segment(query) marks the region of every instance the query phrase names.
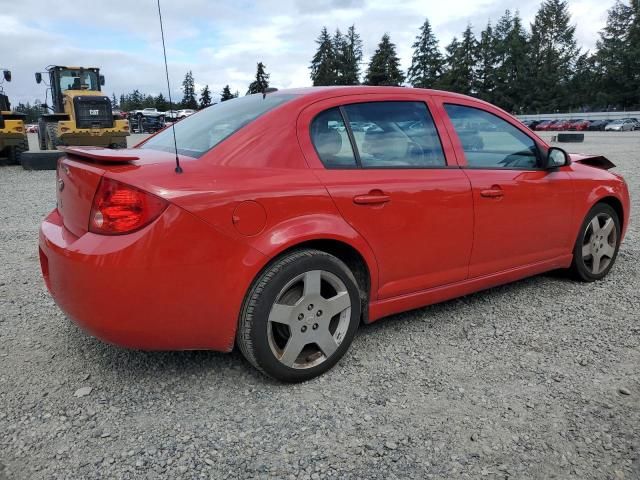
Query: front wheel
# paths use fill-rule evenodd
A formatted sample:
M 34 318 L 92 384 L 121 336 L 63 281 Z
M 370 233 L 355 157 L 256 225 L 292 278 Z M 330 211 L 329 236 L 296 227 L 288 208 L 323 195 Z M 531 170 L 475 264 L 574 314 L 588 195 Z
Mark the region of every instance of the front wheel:
M 612 207 L 603 203 L 595 205 L 589 212 L 583 223 L 574 248 L 571 270 L 575 277 L 583 281 L 590 282 L 601 279 L 608 274 L 614 263 L 618 253 L 621 237 L 620 219 Z
M 237 342 L 245 358 L 253 365 L 264 373 L 280 381 L 297 382 L 308 380 L 325 372 L 338 362 L 348 349 L 359 325 L 361 299 L 355 278 L 347 266 L 339 259 L 325 252 L 311 249 L 305 249 L 286 254 L 272 263 L 254 283 L 245 300 L 238 327 Z

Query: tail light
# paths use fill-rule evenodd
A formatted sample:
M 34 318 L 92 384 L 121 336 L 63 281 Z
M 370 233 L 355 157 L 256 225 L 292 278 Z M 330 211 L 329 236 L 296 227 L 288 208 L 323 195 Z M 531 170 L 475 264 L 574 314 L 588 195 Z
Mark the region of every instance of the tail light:
M 103 177 L 99 185 L 94 198 L 90 217 L 89 232 L 106 235 L 116 235 L 130 233 L 140 229 L 154 221 L 168 206 L 168 202 L 160 198 L 136 188 L 111 179 Z

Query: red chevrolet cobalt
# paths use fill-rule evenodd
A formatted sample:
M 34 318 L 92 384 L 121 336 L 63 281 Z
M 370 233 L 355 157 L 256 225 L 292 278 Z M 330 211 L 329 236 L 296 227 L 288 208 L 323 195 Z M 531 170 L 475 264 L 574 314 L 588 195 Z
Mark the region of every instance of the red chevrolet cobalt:
M 280 91 L 243 97 L 212 106 L 175 124 L 177 155 L 183 172 L 177 171 L 172 129 L 166 129 L 132 149 L 67 148 L 57 170 L 57 207 L 42 223 L 39 242 L 43 279 L 59 307 L 89 333 L 114 344 L 141 349 L 210 349 L 228 352 L 237 344 L 250 363 L 265 373 L 283 381 L 304 381 L 329 369 L 345 354 L 360 324 L 550 270 L 567 269 L 584 282 L 601 279 L 611 270 L 630 218 L 627 186 L 606 158 L 571 155 L 548 145 L 515 119 L 494 106 L 466 96 L 430 90 L 384 87 L 337 87 Z

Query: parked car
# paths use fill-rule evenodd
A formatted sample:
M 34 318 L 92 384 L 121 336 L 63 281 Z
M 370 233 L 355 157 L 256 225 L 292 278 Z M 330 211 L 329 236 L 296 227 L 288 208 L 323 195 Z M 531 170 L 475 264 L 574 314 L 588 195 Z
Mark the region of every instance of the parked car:
M 592 120 L 588 127 L 588 130 L 593 131 L 603 131 L 608 123 L 611 121 L 607 120 Z
M 550 130 L 553 125 L 556 121 L 552 120 L 545 120 L 538 124 L 535 128 L 535 130 L 540 131 L 546 131 Z
M 582 131 L 587 130 L 590 124 L 590 120 L 581 119 L 577 119 L 579 120 L 573 120 L 569 123 L 568 130 L 577 131 Z
M 165 113 L 160 111 L 155 108 L 145 108 L 143 109 L 135 110 L 131 111 L 128 113 L 129 117 L 135 116 L 156 117 L 164 117 Z
M 527 126 L 532 130 L 535 130 L 537 126 L 546 121 L 547 120 L 530 120 Z
M 327 371 L 345 354 L 361 322 L 370 323 L 380 318 L 555 269 L 566 269 L 583 281 L 599 281 L 611 270 L 629 222 L 629 194 L 623 178 L 609 171 L 614 165 L 602 156 L 571 155 L 546 143 L 503 110 L 465 95 L 388 87 L 318 87 L 245 96 L 202 110 L 129 150 L 68 146 L 60 159 L 56 182 L 57 206 L 42 223 L 40 231 L 40 260 L 45 283 L 59 307 L 84 329 L 101 339 L 123 346 L 145 349 L 207 349 L 230 351 L 236 343 L 251 364 L 281 381 L 304 381 Z M 479 141 L 466 146 L 460 135 L 473 135 L 474 126 Z M 353 132 L 350 121 L 376 126 Z
M 38 125 L 36 124 L 30 124 L 26 126 L 26 132 L 29 133 L 38 133 Z
M 177 111 L 177 117 L 178 119 L 182 119 L 194 114 L 195 112 L 196 114 L 196 110 L 190 109 L 182 109 Z
M 558 120 L 551 126 L 550 130 L 557 131 L 564 131 L 569 130 L 569 127 L 572 122 L 573 121 L 569 120 L 563 119 L 565 120 Z
M 615 120 L 605 126 L 605 131 L 631 131 L 635 129 L 636 124 L 633 120 L 628 119 L 624 120 Z
M 624 120 L 629 120 L 633 122 L 634 125 L 633 126 L 632 130 L 636 130 L 640 129 L 640 120 L 639 120 L 636 118 L 629 118 Z

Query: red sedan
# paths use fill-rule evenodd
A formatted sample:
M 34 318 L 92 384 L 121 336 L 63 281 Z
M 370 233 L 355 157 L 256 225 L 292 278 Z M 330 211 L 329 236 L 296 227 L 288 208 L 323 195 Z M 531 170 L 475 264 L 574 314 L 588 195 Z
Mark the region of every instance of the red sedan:
M 248 96 L 217 104 L 175 124 L 177 156 L 171 129 L 166 129 L 130 150 L 69 147 L 57 170 L 57 208 L 43 221 L 40 233 L 40 258 L 45 283 L 60 308 L 89 333 L 114 344 L 140 349 L 211 349 L 229 352 L 236 343 L 249 361 L 266 374 L 284 381 L 303 381 L 326 371 L 344 355 L 360 324 L 554 269 L 569 269 L 579 280 L 601 280 L 612 267 L 629 221 L 629 195 L 623 178 L 607 170 L 614 165 L 603 157 L 572 156 L 551 147 L 507 113 L 487 103 L 461 95 L 419 89 L 384 87 L 340 87 L 290 90 Z

